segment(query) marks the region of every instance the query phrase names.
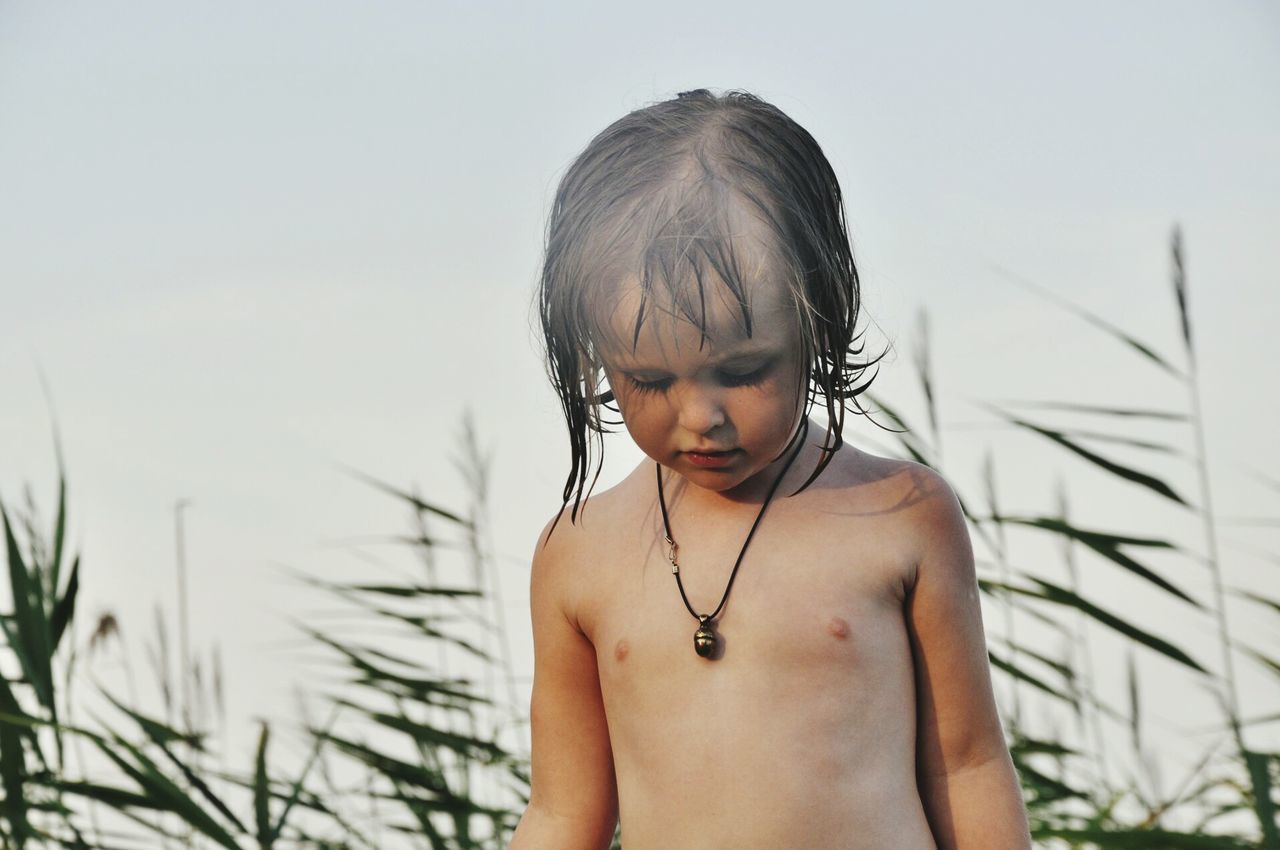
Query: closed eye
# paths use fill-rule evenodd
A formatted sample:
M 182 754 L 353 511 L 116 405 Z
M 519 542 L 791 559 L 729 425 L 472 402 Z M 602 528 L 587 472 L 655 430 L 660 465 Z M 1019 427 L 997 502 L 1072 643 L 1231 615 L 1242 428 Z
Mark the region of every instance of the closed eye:
M 631 375 L 626 375 L 627 381 L 635 391 L 643 394 L 648 393 L 655 393 L 662 392 L 669 388 L 672 382 L 672 378 L 664 378 L 652 380 L 641 380 Z
M 744 373 L 720 372 L 720 380 L 726 386 L 732 387 L 749 386 L 759 384 L 768 376 L 772 368 L 773 363 L 768 363 L 754 370 Z

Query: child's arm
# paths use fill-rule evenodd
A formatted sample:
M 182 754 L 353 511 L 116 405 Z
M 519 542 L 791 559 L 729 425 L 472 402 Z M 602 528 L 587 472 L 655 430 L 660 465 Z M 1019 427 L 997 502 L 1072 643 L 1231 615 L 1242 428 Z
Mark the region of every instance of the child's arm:
M 938 846 L 944 850 L 1023 850 L 1031 845 L 1019 784 L 1003 735 L 992 689 L 972 550 L 961 509 L 949 485 L 933 471 L 919 469 L 923 494 L 916 530 L 922 542 L 916 580 L 906 608 L 916 666 L 917 712 L 917 775 L 920 794 Z
M 569 601 L 574 584 L 568 570 L 573 563 L 564 540 L 576 531 L 565 519 L 547 546 L 547 530 L 543 534 L 533 560 L 530 592 L 535 658 L 531 713 L 532 741 L 532 781 L 530 802 L 513 836 L 510 850 L 605 850 L 612 841 L 617 821 L 617 797 L 611 749 L 599 685 L 594 648 L 577 626 Z

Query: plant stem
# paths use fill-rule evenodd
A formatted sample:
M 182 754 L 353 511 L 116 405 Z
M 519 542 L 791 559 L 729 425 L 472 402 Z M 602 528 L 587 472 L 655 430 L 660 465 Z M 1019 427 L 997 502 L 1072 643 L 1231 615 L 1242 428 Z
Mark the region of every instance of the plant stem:
M 1243 754 L 1244 748 L 1243 735 L 1240 720 L 1237 686 L 1226 607 L 1224 586 L 1211 495 L 1196 358 L 1192 356 L 1190 360 L 1189 384 L 1192 404 L 1192 425 L 1196 445 L 1197 465 L 1201 494 L 1202 514 L 1215 602 L 1215 609 L 1222 652 L 1223 674 L 1222 681 L 1223 699 L 1237 744 Z

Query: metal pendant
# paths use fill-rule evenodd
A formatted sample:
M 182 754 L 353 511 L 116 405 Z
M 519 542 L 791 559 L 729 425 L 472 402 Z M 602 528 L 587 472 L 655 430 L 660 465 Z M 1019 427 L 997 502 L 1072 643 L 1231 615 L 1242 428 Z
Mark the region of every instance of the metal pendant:
M 700 624 L 694 635 L 694 648 L 697 655 L 703 658 L 712 658 L 717 647 L 717 638 L 711 627 L 708 615 L 699 615 Z

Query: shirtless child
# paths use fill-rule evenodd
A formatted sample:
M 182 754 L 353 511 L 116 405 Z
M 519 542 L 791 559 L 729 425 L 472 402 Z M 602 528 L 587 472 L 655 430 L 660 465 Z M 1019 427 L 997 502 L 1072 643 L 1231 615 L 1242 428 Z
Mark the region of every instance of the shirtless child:
M 531 800 L 511 843 L 513 850 L 607 849 L 620 819 L 625 850 L 1028 848 L 1030 843 L 1020 791 L 994 706 L 972 554 L 961 511 L 949 486 L 929 468 L 862 452 L 841 440 L 845 409 L 870 382 L 856 328 L 860 296 L 837 179 L 812 136 L 776 108 L 748 94 L 696 91 L 629 114 L 597 136 L 563 176 L 551 215 L 539 300 L 549 367 L 570 431 L 573 460 L 562 509 L 537 542 L 530 584 L 535 653 Z M 589 493 L 612 410 L 649 459 L 607 493 Z

